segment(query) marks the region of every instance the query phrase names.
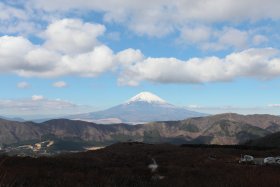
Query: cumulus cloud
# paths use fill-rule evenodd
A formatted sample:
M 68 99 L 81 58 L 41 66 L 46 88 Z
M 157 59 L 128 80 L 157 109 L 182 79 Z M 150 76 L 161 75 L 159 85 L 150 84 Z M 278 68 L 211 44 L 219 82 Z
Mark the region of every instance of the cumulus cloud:
M 42 36 L 46 38 L 44 45 L 37 45 L 33 44 L 26 38 L 18 36 L 4 36 L 0 37 L 0 71 L 5 72 L 12 72 L 22 76 L 27 76 L 50 77 L 66 75 L 89 76 L 96 76 L 104 72 L 111 70 L 115 65 L 113 62 L 114 55 L 112 50 L 107 46 L 99 42 L 97 38 L 99 35 L 103 34 L 105 27 L 101 25 L 89 23 L 83 23 L 81 20 L 64 19 L 50 24 L 46 30 L 46 34 Z M 65 33 L 61 34 L 61 29 Z M 59 37 L 55 36 L 57 32 Z
M 62 88 L 67 86 L 67 83 L 63 81 L 60 81 L 53 83 L 53 86 L 58 88 Z
M 144 56 L 140 50 L 137 50 L 130 48 L 125 50 L 119 52 L 119 53 L 116 54 L 116 60 L 120 63 L 125 66 L 129 65 L 134 64 L 144 59 Z
M 49 25 L 45 32 L 44 30 L 43 36 L 46 40 L 44 47 L 51 50 L 56 50 L 68 54 L 74 54 L 91 51 L 93 48 L 99 44 L 99 42 L 97 38 L 105 32 L 105 28 L 103 25 L 90 23 L 84 23 L 80 20 L 76 19 L 65 19 L 56 21 Z
M 31 87 L 31 85 L 27 82 L 20 82 L 17 84 L 17 88 L 24 89 Z
M 11 71 L 23 66 L 24 65 L 23 60 L 24 56 L 30 51 L 34 48 L 33 44 L 26 39 L 22 37 L 5 36 L 1 36 L 3 37 L 0 37 L 0 71 L 2 72 Z
M 144 81 L 148 81 L 162 83 L 199 83 L 225 81 L 230 81 L 240 77 L 253 77 L 259 79 L 268 79 L 280 76 L 280 62 L 279 57 L 280 53 L 277 49 L 269 48 L 253 48 L 229 54 L 223 58 L 214 56 L 184 60 L 173 58 L 159 58 L 145 57 L 140 50 L 129 48 L 114 54 L 111 48 L 101 43 L 97 38 L 104 34 L 105 28 L 103 25 L 88 23 L 75 19 L 64 19 L 55 21 L 49 25 L 42 35 L 45 40 L 43 44 L 39 45 L 34 44 L 24 37 L 18 36 L 4 36 L 0 37 L 0 71 L 3 73 L 11 72 L 21 76 L 54 77 L 69 75 L 93 77 L 109 71 L 113 71 L 120 74 L 118 78 L 119 84 L 135 86 Z M 207 39 L 216 36 L 217 41 L 213 46 L 210 42 L 209 47 L 216 48 L 227 46 L 245 47 L 249 33 L 228 27 L 225 27 L 218 32 L 207 27 L 200 26 L 185 30 L 184 37 L 193 42 L 207 41 Z M 266 40 L 260 35 L 255 37 L 257 43 Z M 191 32 L 196 32 L 197 36 L 191 39 Z M 204 32 L 205 29 L 210 31 L 210 34 Z
M 2 72 L 11 72 L 23 76 L 52 77 L 68 75 L 84 76 L 93 77 L 105 72 L 112 71 L 117 69 L 120 74 L 118 81 L 121 85 L 128 85 L 135 86 L 143 81 L 147 81 L 163 83 L 199 83 L 223 81 L 230 81 L 240 77 L 253 77 L 259 79 L 268 79 L 280 76 L 280 62 L 279 57 L 280 53 L 277 49 L 269 48 L 254 48 L 230 54 L 223 58 L 212 56 L 201 58 L 192 58 L 186 61 L 175 58 L 159 58 L 145 57 L 140 50 L 129 48 L 115 54 L 108 46 L 102 44 L 94 45 L 92 50 L 75 54 L 63 52 L 56 48 L 47 48 L 45 44 L 41 45 L 34 45 L 28 40 L 22 37 L 2 36 L 0 39 L 0 66 Z M 230 38 L 231 34 L 221 38 L 225 43 L 230 42 Z M 229 29 L 228 33 L 232 33 L 243 35 L 243 33 Z M 236 41 L 236 45 L 243 45 L 243 39 Z M 64 24 L 63 20 L 62 22 L 55 22 L 55 24 L 60 23 Z
M 63 39 L 56 39 L 48 35 L 44 44 L 40 45 L 32 44 L 28 39 L 17 36 L 4 36 L 0 37 L 0 68 L 3 73 L 11 72 L 21 76 L 52 77 L 71 75 L 93 77 L 109 71 L 121 72 L 118 81 L 121 85 L 128 85 L 135 86 L 143 81 L 147 81 L 163 83 L 199 83 L 223 81 L 230 81 L 240 77 L 252 77 L 260 79 L 268 79 L 280 76 L 280 65 L 279 57 L 280 53 L 277 49 L 269 48 L 254 48 L 233 53 L 228 55 L 223 58 L 212 56 L 201 58 L 192 58 L 186 61 L 175 58 L 159 58 L 145 57 L 140 50 L 130 48 L 119 52 L 115 53 L 107 46 L 99 42 L 97 37 L 104 32 L 103 26 L 83 22 L 79 20 L 73 20 L 65 19 L 60 21 L 56 21 L 48 26 L 45 33 L 53 26 L 67 30 L 66 35 Z M 230 28 L 225 28 L 219 40 L 222 45 L 228 45 L 243 46 L 246 42 L 246 33 Z M 84 37 L 90 40 L 91 37 L 87 31 L 88 28 L 96 30 L 90 43 L 83 45 Z M 82 39 L 75 41 L 69 36 L 74 33 L 78 33 Z M 205 40 L 198 37 L 192 41 L 198 41 Z M 65 48 L 66 44 L 71 45 L 71 48 Z M 78 51 L 73 48 L 78 48 L 82 46 Z M 72 33 L 67 36 L 67 32 Z M 207 34 L 204 38 L 208 38 Z
M 84 76 L 89 76 L 89 77 L 98 75 L 109 70 L 114 66 L 113 61 L 113 51 L 108 47 L 104 45 L 96 47 L 90 52 L 88 53 L 83 53 L 75 56 L 71 56 L 67 55 L 62 57 L 61 66 L 63 67 L 59 67 L 58 66 L 57 71 L 61 71 L 61 68 L 65 67 L 70 73 L 79 75 Z
M 245 48 L 247 44 L 248 37 L 248 33 L 244 31 L 241 31 L 237 29 L 231 28 L 225 28 L 222 32 L 220 36 L 219 37 L 218 41 L 218 45 L 221 45 L 221 49 L 225 48 L 225 46 L 232 46 L 236 48 Z M 217 49 L 219 49 L 219 46 L 217 46 Z
M 126 67 L 119 78 L 119 83 L 123 85 L 137 86 L 142 81 L 148 81 L 162 83 L 200 83 L 224 81 L 230 81 L 240 77 L 253 77 L 259 79 L 269 79 L 280 75 L 280 59 L 279 57 L 280 53 L 278 50 L 271 48 L 265 48 L 263 49 L 250 49 L 235 53 L 230 54 L 223 58 L 219 58 L 214 56 L 203 58 L 194 58 L 184 61 L 174 58 L 147 58 L 142 61 L 130 66 Z

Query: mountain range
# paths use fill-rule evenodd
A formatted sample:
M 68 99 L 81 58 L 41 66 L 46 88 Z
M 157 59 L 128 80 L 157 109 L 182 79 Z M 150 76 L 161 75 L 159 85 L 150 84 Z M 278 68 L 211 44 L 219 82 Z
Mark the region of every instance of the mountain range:
M 229 113 L 203 117 L 197 117 L 184 120 L 174 121 L 157 122 L 135 125 L 122 124 L 103 125 L 82 121 L 63 119 L 55 119 L 41 123 L 25 122 L 19 122 L 4 120 L 0 120 L 0 144 L 24 144 L 30 142 L 49 140 L 53 140 L 55 143 L 59 143 L 62 148 L 61 141 L 68 145 L 90 146 L 107 145 L 117 142 L 135 141 L 153 143 L 160 143 L 165 142 L 179 144 L 187 143 L 206 144 L 238 144 L 263 137 L 278 131 L 280 127 L 280 117 L 269 115 L 242 115 Z
M 156 121 L 164 121 L 183 120 L 188 118 L 193 117 L 205 116 L 206 114 L 188 110 L 184 108 L 173 105 L 152 93 L 148 92 L 141 92 L 130 99 L 124 103 L 110 108 L 102 111 L 93 112 L 89 113 L 67 116 L 63 117 L 72 120 L 79 120 L 98 123 L 103 124 L 122 123 L 137 124 Z

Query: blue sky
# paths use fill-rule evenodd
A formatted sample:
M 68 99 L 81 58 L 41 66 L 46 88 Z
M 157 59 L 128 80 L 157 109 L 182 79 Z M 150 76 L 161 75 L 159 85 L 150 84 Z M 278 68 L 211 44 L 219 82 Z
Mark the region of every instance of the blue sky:
M 280 11 L 280 2 L 276 0 L 246 0 L 242 1 L 226 0 L 179 0 L 175 2 L 164 0 L 145 1 L 133 0 L 101 0 L 47 0 L 0 0 L 0 75 L 1 81 L 0 104 L 0 115 L 25 117 L 29 118 L 70 114 L 101 110 L 123 102 L 142 91 L 149 91 L 176 105 L 194 110 L 213 114 L 227 112 L 235 112 L 244 114 L 259 113 L 280 114 L 280 53 L 279 49 Z

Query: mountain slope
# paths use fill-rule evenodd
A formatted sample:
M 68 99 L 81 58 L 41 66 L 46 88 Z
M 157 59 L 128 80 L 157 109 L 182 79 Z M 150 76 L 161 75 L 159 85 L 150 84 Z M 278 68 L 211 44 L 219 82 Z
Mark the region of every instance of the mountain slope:
M 249 141 L 244 144 L 252 146 L 267 147 L 276 147 L 280 148 L 280 132 L 275 132 L 277 133 L 270 134 L 264 137 L 252 140 Z
M 5 144 L 18 143 L 30 140 L 41 140 L 39 141 L 54 139 L 57 141 L 61 140 L 71 142 L 81 143 L 81 145 L 106 145 L 121 141 L 135 141 L 155 143 L 166 142 L 179 144 L 186 143 L 217 144 L 239 144 L 251 139 L 255 139 L 263 137 L 272 133 L 262 126 L 258 127 L 257 124 L 252 123 L 254 117 L 256 121 L 259 117 L 263 118 L 263 116 L 255 115 L 248 116 L 250 120 L 243 122 L 246 116 L 234 114 L 223 114 L 206 117 L 199 117 L 178 121 L 170 121 L 156 122 L 137 125 L 120 124 L 108 125 L 101 125 L 89 122 L 64 119 L 59 119 L 47 121 L 39 124 L 23 122 L 25 123 L 13 122 L 5 120 L 0 120 L 0 144 Z M 271 119 L 267 118 L 268 121 L 263 120 L 267 124 L 276 117 L 272 116 Z M 274 126 L 280 127 L 280 123 L 273 123 Z
M 270 132 L 276 132 L 280 130 L 280 117 L 278 116 L 271 115 L 265 114 L 243 115 L 238 114 L 234 113 L 223 113 L 225 114 L 220 114 L 203 117 L 193 118 L 185 120 L 186 122 L 195 124 L 199 126 L 200 130 L 210 127 L 213 124 L 219 121 L 223 120 L 227 120 L 235 122 L 247 124 L 264 129 Z
M 205 116 L 205 114 L 200 113 L 181 108 L 168 103 L 159 97 L 151 93 L 147 92 L 143 92 L 133 97 L 126 102 L 106 110 L 84 114 L 69 116 L 65 118 L 74 119 L 94 122 L 101 123 L 99 122 L 108 123 L 142 123 L 156 121 L 166 121 L 181 120 L 186 119 L 192 117 Z
M 17 143 L 30 140 L 36 140 L 40 139 L 43 134 L 45 133 L 44 130 L 39 127 L 39 126 L 32 123 L 27 123 L 29 122 L 24 123 L 22 122 L 10 121 L 2 119 L 0 119 L 0 144 L 6 144 Z
M 224 113 L 226 114 L 221 114 L 210 116 L 207 119 L 210 121 L 215 121 L 224 119 L 233 121 L 240 122 L 252 125 L 260 128 L 265 129 L 271 132 L 276 132 L 280 129 L 278 129 L 280 122 L 280 117 L 278 116 L 271 115 L 265 114 L 244 115 L 242 115 L 234 113 Z
M 200 139 L 205 138 L 206 141 L 208 136 L 208 142 L 204 142 L 202 143 L 213 144 L 233 144 L 240 143 L 253 139 L 265 136 L 266 135 L 270 133 L 267 130 L 247 124 L 246 123 L 222 119 L 222 120 L 218 121 L 214 123 L 208 128 L 203 131 L 201 136 L 197 138 L 194 142 Z

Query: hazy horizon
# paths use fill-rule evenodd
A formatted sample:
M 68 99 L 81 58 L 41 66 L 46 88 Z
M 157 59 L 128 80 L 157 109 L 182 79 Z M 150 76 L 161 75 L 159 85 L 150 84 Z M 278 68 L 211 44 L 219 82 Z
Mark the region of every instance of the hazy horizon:
M 262 111 L 264 111 L 257 107 L 249 109 L 250 108 L 236 108 L 229 106 L 219 107 L 221 108 L 215 107 L 207 107 L 209 108 L 197 106 L 193 105 L 195 106 L 189 106 L 185 107 L 181 106 L 176 106 L 179 107 L 184 108 L 192 111 L 204 113 L 208 115 L 213 115 L 225 113 L 234 113 L 246 115 L 255 114 L 266 114 L 279 115 L 276 113 L 274 114 L 273 111 L 268 110 L 268 106 L 266 109 L 267 113 L 262 113 Z M 24 115 L 18 114 L 6 115 L 2 115 L 2 117 L 15 118 L 21 118 L 25 120 L 45 119 L 56 118 L 62 118 L 66 116 L 71 115 L 86 113 L 95 112 L 104 110 L 109 109 L 107 108 L 101 109 L 87 108 L 87 110 L 84 110 L 77 113 L 64 113 L 66 112 L 62 110 L 63 114 L 48 114 L 41 112 L 43 113 L 38 112 L 38 114 L 32 115 Z M 127 100 L 114 106 L 111 106 L 108 108 L 114 107 L 118 105 L 124 104 L 129 100 Z M 169 102 L 164 100 L 166 102 L 170 104 L 173 104 Z M 237 109 L 240 112 L 236 112 Z M 84 106 L 85 108 L 88 106 Z

